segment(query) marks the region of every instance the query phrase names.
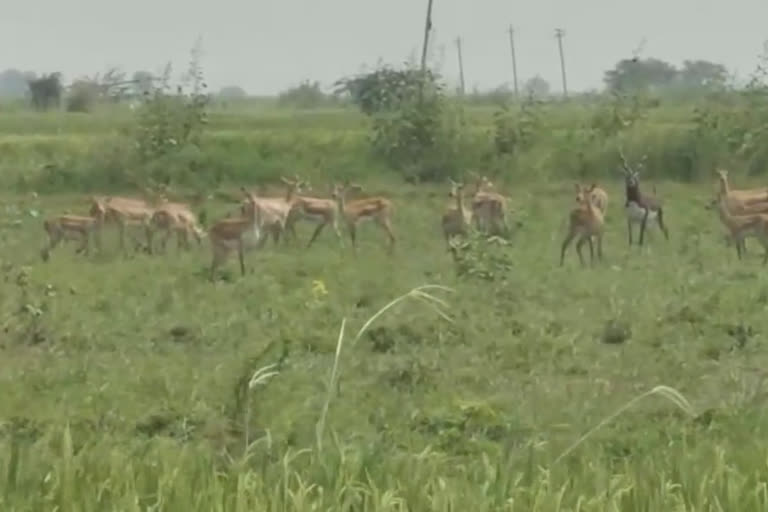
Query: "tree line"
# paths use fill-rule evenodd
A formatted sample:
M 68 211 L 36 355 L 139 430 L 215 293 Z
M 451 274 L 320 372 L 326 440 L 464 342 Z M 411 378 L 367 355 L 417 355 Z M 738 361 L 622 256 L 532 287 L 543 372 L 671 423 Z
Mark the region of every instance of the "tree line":
M 137 98 L 149 93 L 158 77 L 146 71 L 136 71 L 130 76 L 117 69 L 110 69 L 105 73 L 77 79 L 67 86 L 63 85 L 61 73 L 55 72 L 40 75 L 15 69 L 8 69 L 0 73 L 0 99 L 28 100 L 32 107 L 41 110 L 64 107 L 69 111 L 87 112 L 95 103 L 116 102 Z M 704 60 L 686 60 L 678 67 L 657 58 L 637 59 L 622 59 L 604 73 L 603 81 L 605 92 L 639 92 L 662 93 L 675 90 L 710 90 L 727 86 L 730 78 L 724 65 Z M 280 93 L 276 98 L 277 104 L 300 108 L 309 108 L 337 103 L 353 99 L 350 95 L 351 91 L 338 86 L 344 81 L 336 82 L 334 92 L 326 93 L 319 82 L 306 80 Z M 523 90 L 528 96 L 545 98 L 551 95 L 551 85 L 538 74 L 526 80 Z M 503 101 L 513 93 L 506 84 L 491 91 L 475 91 L 466 95 L 469 99 L 494 102 Z M 246 98 L 248 94 L 241 87 L 234 85 L 222 88 L 216 95 L 223 101 L 232 101 Z

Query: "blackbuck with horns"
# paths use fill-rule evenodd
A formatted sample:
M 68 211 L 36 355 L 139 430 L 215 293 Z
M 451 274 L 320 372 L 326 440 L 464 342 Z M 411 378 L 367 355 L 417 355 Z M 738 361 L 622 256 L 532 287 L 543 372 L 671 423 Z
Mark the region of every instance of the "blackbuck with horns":
M 621 158 L 625 183 L 625 209 L 627 217 L 628 234 L 629 246 L 633 244 L 632 228 L 634 224 L 640 224 L 640 232 L 638 245 L 642 246 L 648 220 L 656 220 L 666 239 L 669 239 L 668 230 L 664 224 L 662 203 L 659 198 L 654 195 L 646 195 L 640 190 L 639 171 L 646 157 L 642 158 L 640 164 L 633 169 L 629 164 L 622 150 L 618 149 Z

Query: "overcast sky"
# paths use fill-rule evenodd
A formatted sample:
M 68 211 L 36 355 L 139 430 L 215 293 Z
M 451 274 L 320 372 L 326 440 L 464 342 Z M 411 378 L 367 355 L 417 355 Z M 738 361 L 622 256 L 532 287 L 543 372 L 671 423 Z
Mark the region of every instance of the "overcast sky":
M 198 35 L 202 36 L 204 52 L 203 64 L 207 80 L 213 89 L 232 84 L 258 94 L 272 94 L 308 78 L 328 84 L 380 59 L 395 64 L 419 53 L 427 0 L 36 0 L 1 0 L 0 5 L 0 70 L 11 67 L 35 71 L 63 71 L 66 80 L 117 66 L 131 72 L 139 68 L 157 72 L 169 59 L 179 71 L 186 67 L 189 51 Z M 456 83 L 458 75 L 454 38 L 462 36 L 467 88 L 489 89 L 512 80 L 507 26 L 515 25 L 519 75 L 521 80 L 539 73 L 558 90 L 560 82 L 554 27 L 566 29 L 565 48 L 569 89 L 580 90 L 601 87 L 602 72 L 646 41 L 640 57 L 658 57 L 678 65 L 685 59 L 702 58 L 722 63 L 741 76 L 748 76 L 754 69 L 768 34 L 768 0 L 434 0 L 434 61 L 447 78 Z

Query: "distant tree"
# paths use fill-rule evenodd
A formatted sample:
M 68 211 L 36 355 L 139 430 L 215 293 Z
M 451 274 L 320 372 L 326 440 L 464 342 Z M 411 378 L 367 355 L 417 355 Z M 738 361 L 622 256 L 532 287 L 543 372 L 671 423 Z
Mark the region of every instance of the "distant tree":
M 673 84 L 679 72 L 673 65 L 658 59 L 650 58 L 645 60 L 629 59 L 624 59 L 618 62 L 613 69 L 606 71 L 604 75 L 604 82 L 608 90 L 615 91 L 645 91 L 662 89 Z
M 367 115 L 371 115 L 381 112 L 390 112 L 398 109 L 417 98 L 420 90 L 434 90 L 438 89 L 439 76 L 428 69 L 423 77 L 419 68 L 407 65 L 399 69 L 395 69 L 387 66 L 382 66 L 374 71 L 339 80 L 335 84 L 335 95 L 346 96 Z M 422 89 L 422 81 L 425 87 Z
M 100 98 L 102 94 L 99 84 L 89 79 L 79 79 L 71 84 L 66 96 L 65 107 L 66 111 L 71 112 L 78 112 L 83 113 L 90 112 L 95 104 Z
M 152 91 L 154 76 L 152 73 L 146 71 L 138 70 L 133 73 L 132 78 L 132 91 L 134 95 L 139 96 L 150 93 Z
M 523 88 L 527 93 L 537 98 L 542 98 L 547 96 L 550 94 L 551 88 L 550 84 L 543 78 L 539 75 L 535 75 L 526 81 Z
M 278 104 L 285 106 L 290 106 L 298 108 L 314 108 L 329 103 L 331 99 L 322 91 L 319 81 L 312 82 L 305 80 L 297 86 L 288 89 L 278 95 Z
M 683 64 L 682 68 L 679 72 L 679 77 L 683 86 L 693 88 L 714 88 L 724 86 L 728 79 L 728 71 L 723 65 L 703 60 L 686 60 Z
M 56 107 L 60 106 L 63 87 L 61 81 L 61 75 L 58 71 L 35 79 L 28 80 L 28 86 L 30 91 L 32 106 L 39 110 L 46 110 L 52 107 Z
M 244 89 L 238 86 L 226 86 L 221 88 L 217 95 L 222 99 L 230 100 L 233 99 L 242 99 L 247 97 L 247 93 Z
M 28 76 L 24 73 L 16 69 L 8 69 L 0 72 L 0 97 L 12 99 L 19 99 L 23 98 L 29 93 Z

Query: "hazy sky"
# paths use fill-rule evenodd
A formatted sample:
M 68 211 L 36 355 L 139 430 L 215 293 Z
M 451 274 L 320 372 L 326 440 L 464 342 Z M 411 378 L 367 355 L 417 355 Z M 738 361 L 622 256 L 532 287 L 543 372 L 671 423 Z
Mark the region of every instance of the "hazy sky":
M 269 95 L 305 79 L 315 79 L 326 85 L 380 59 L 393 64 L 419 54 L 427 0 L 120 0 L 3 0 L 0 9 L 0 69 L 11 67 L 36 71 L 63 71 L 66 80 L 117 66 L 129 71 L 140 69 L 158 71 L 169 59 L 180 72 L 186 67 L 189 51 L 198 35 L 203 37 L 205 76 L 213 89 L 234 83 L 253 93 Z M 450 81 L 458 81 L 455 36 L 463 38 L 466 87 L 491 88 L 512 80 L 507 27 L 511 23 L 515 25 L 519 75 L 522 80 L 538 73 L 559 89 L 559 64 L 553 30 L 559 26 L 566 30 L 565 49 L 569 88 L 576 91 L 600 86 L 603 71 L 631 53 L 645 39 L 642 57 L 658 57 L 679 65 L 685 58 L 702 58 L 722 63 L 743 77 L 752 73 L 768 35 L 768 0 L 464 0 L 434 0 L 434 61 Z

